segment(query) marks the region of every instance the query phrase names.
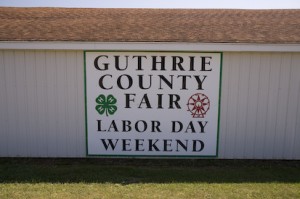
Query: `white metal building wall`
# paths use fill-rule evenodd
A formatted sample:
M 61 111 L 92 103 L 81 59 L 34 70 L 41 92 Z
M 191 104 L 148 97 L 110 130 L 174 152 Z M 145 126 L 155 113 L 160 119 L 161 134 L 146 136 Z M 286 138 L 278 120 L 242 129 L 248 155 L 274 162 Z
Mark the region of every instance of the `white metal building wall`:
M 85 131 L 84 98 L 83 63 L 83 52 L 73 51 L 10 51 L 0 51 L 0 127 L 0 156 L 6 156 L 29 157 L 81 157 L 85 156 Z
M 300 159 L 300 53 L 224 53 L 221 104 L 221 123 L 219 152 L 221 158 L 245 158 L 250 159 L 254 158 L 273 159 Z
M 0 55 L 0 157 L 85 157 L 86 142 L 85 137 L 84 92 L 83 51 L 1 50 Z M 300 159 L 300 53 L 286 53 L 224 52 L 223 57 L 220 135 L 219 144 L 219 158 L 275 159 Z

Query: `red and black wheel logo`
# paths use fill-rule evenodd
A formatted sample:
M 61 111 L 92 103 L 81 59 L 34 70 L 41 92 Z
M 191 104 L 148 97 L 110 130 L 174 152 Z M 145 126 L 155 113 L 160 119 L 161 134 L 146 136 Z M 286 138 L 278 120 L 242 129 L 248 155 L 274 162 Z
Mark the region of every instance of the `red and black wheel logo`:
M 192 95 L 189 99 L 187 104 L 188 108 L 188 111 L 190 111 L 193 118 L 204 118 L 205 114 L 206 114 L 210 107 L 210 102 L 209 98 L 205 95 L 201 93 L 199 93 Z

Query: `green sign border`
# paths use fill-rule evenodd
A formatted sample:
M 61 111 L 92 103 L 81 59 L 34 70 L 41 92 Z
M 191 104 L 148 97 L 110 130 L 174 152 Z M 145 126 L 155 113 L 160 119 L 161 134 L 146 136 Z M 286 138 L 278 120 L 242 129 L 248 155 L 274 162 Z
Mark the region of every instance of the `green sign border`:
M 161 51 L 149 50 L 151 51 L 143 50 L 84 50 L 84 85 L 85 107 L 85 121 L 86 153 L 86 157 L 119 158 L 152 158 L 185 159 L 201 159 L 212 158 L 210 159 L 218 158 L 219 152 L 219 140 L 220 122 L 221 100 L 221 93 L 222 79 L 223 57 L 223 52 L 214 52 L 192 51 Z M 207 53 L 213 53 L 220 54 L 220 73 L 219 86 L 218 119 L 217 136 L 216 151 L 216 155 L 197 155 L 193 156 L 189 155 L 185 156 L 186 155 L 107 155 L 89 154 L 88 151 L 88 135 L 87 118 L 88 120 L 87 111 L 87 94 L 86 89 L 87 91 L 86 84 L 86 53 L 89 52 L 142 52 L 149 53 L 153 52 L 158 53 Z

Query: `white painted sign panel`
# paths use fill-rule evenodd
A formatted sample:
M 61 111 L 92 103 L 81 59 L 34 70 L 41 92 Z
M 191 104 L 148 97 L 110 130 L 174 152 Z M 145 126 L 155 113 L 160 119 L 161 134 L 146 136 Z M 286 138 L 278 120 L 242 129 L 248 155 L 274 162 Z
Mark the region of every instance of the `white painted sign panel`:
M 166 157 L 216 157 L 218 148 L 219 109 L 220 95 L 220 85 L 222 53 L 184 52 L 126 52 L 104 51 L 85 51 L 85 76 L 87 155 L 94 156 L 138 156 L 153 157 L 157 156 Z

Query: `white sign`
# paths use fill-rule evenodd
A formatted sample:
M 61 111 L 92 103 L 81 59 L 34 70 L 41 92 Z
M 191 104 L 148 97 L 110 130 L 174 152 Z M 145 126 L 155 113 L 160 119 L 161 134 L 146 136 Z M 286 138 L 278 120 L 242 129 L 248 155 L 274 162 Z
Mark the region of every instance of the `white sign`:
M 217 156 L 218 140 L 220 89 L 221 53 L 183 52 L 135 52 L 85 51 L 86 122 L 87 146 L 87 155 L 110 156 L 146 156 L 177 157 L 186 156 L 190 157 Z

